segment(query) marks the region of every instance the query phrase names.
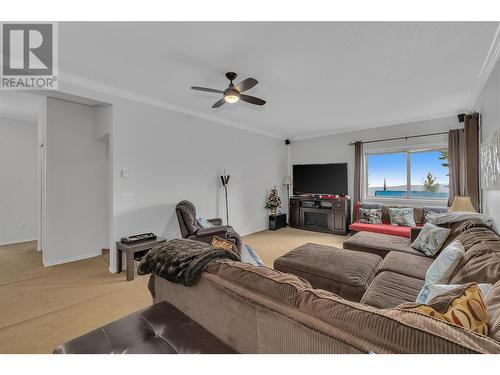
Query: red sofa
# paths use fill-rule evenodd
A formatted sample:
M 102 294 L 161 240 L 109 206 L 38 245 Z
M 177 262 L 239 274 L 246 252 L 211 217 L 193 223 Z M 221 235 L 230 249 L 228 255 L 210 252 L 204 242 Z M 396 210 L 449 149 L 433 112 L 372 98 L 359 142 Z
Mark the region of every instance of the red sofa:
M 382 212 L 382 224 L 367 224 L 358 222 L 358 211 L 361 207 L 363 203 L 357 203 L 354 208 L 354 222 L 349 227 L 352 233 L 363 231 L 373 232 L 404 237 L 411 238 L 411 227 L 405 227 L 390 225 L 389 208 L 404 207 L 402 206 L 391 205 L 391 206 L 380 205 Z M 445 207 L 414 207 L 414 215 L 416 226 L 421 227 L 425 221 L 424 213 L 426 210 L 436 212 L 442 212 L 448 209 Z

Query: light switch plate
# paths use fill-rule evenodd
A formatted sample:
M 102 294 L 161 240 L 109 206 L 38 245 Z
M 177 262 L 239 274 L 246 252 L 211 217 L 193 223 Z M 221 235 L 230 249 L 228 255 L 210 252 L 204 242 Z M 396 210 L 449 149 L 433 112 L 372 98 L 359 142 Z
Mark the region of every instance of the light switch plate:
M 133 201 L 134 199 L 134 193 L 130 192 L 123 192 L 122 195 L 122 201 Z

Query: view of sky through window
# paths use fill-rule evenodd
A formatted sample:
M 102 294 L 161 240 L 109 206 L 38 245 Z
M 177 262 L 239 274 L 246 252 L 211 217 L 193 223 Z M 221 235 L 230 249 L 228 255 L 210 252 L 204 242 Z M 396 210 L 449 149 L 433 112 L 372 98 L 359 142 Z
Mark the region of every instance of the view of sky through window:
M 368 196 L 373 196 L 403 198 L 408 196 L 408 189 L 410 198 L 419 198 L 446 199 L 448 195 L 448 186 L 449 182 L 447 160 L 447 152 L 444 150 L 429 150 L 431 151 L 404 152 L 377 154 L 371 154 L 367 155 Z M 411 187 L 407 186 L 408 173 L 410 175 L 411 183 Z M 407 158 L 410 158 L 410 170 L 407 172 Z

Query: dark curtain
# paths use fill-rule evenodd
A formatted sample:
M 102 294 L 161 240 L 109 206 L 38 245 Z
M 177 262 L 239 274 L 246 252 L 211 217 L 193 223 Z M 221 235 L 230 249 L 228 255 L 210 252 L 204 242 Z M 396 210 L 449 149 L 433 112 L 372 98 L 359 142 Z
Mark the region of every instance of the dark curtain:
M 363 144 L 360 140 L 354 143 L 354 190 L 352 199 L 355 206 L 361 200 L 362 185 L 363 155 Z
M 449 188 L 449 207 L 453 202 L 455 196 L 469 196 L 476 211 L 480 212 L 479 166 L 479 116 L 475 114 L 473 115 L 465 115 L 464 124 L 464 129 L 460 129 L 450 130 L 449 135 L 448 149 L 449 163 L 449 177 L 450 181 Z

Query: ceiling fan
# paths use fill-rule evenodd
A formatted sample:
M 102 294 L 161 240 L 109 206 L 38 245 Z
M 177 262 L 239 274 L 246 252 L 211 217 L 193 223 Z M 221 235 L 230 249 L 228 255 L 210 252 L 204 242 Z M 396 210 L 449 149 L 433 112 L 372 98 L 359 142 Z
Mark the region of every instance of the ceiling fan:
M 233 72 L 227 72 L 226 77 L 230 82 L 228 88 L 224 90 L 213 89 L 204 87 L 192 86 L 191 89 L 196 90 L 208 92 L 212 92 L 216 93 L 223 94 L 223 98 L 218 101 L 212 105 L 212 108 L 216 108 L 220 107 L 227 102 L 231 104 L 235 103 L 239 100 L 252 104 L 261 106 L 265 104 L 266 101 L 256 97 L 247 95 L 241 93 L 250 89 L 257 85 L 258 81 L 253 78 L 248 78 L 235 85 L 233 83 L 237 76 L 237 74 Z

